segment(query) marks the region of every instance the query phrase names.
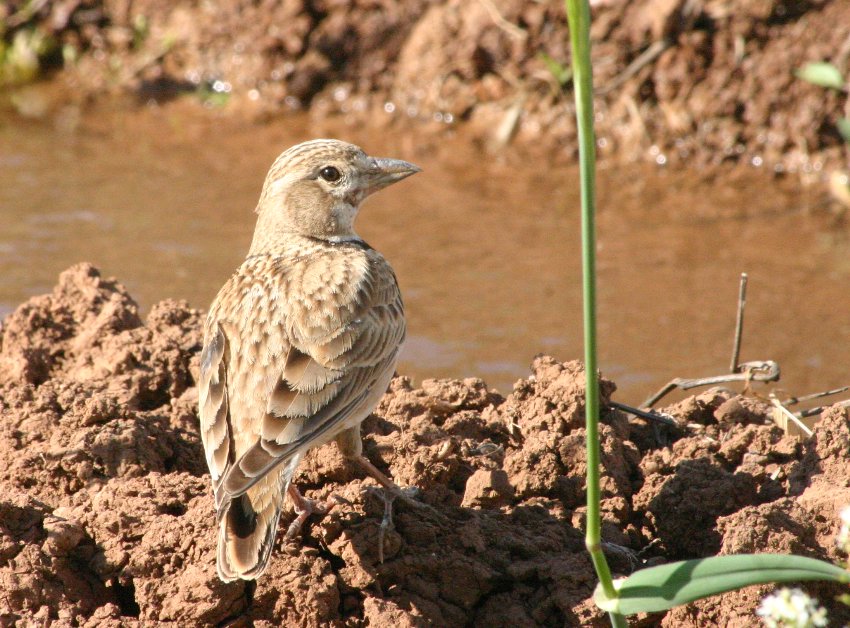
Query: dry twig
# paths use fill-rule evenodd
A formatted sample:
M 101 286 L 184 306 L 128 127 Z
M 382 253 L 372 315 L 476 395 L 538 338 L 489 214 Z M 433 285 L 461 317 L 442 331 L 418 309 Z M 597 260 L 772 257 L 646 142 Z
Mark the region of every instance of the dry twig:
M 617 402 L 609 402 L 610 407 L 615 408 L 643 419 L 660 423 L 667 426 L 674 427 L 677 425 L 674 419 L 668 415 L 652 411 L 648 411 L 636 408 Z
M 695 387 L 710 386 L 724 383 L 735 382 L 763 381 L 761 382 L 777 381 L 780 376 L 780 367 L 776 362 L 770 360 L 746 362 L 740 365 L 741 372 L 719 375 L 710 377 L 689 379 L 683 378 L 675 378 L 669 382 L 642 404 L 643 408 L 650 408 L 659 400 L 675 389 L 688 390 Z
M 495 24 L 510 36 L 516 39 L 524 39 L 527 35 L 526 31 L 520 27 L 506 19 L 491 0 L 478 0 L 488 13 Z
M 654 42 L 642 53 L 629 64 L 624 70 L 605 85 L 597 90 L 597 94 L 604 94 L 614 90 L 621 86 L 644 67 L 652 62 L 673 44 L 667 39 L 663 39 Z
M 742 337 L 744 315 L 744 311 L 746 304 L 746 294 L 748 278 L 747 273 L 741 273 L 740 281 L 735 333 L 732 358 L 730 368 L 730 373 L 735 373 L 740 372 L 740 368 L 738 364 Z

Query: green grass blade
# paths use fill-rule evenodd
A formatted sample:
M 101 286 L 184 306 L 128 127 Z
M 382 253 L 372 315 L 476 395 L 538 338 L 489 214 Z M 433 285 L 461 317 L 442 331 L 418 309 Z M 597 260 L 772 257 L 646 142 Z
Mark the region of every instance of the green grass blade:
M 640 570 L 629 577 L 616 583 L 617 595 L 613 598 L 607 596 L 601 587 L 597 587 L 594 598 L 598 606 L 609 612 L 627 615 L 643 612 L 656 612 L 665 610 L 703 598 L 752 585 L 774 583 L 782 583 L 812 580 L 823 580 L 846 583 L 850 582 L 850 572 L 830 563 L 802 556 L 774 554 L 740 554 L 683 561 Z
M 569 26 L 578 136 L 581 189 L 582 260 L 583 274 L 583 308 L 586 382 L 586 451 L 587 465 L 586 488 L 587 502 L 585 542 L 603 591 L 611 598 L 615 595 L 614 585 L 610 570 L 601 547 L 601 520 L 600 461 L 598 428 L 600 396 L 597 372 L 596 282 L 595 189 L 595 138 L 593 124 L 593 98 L 590 32 L 590 8 L 588 0 L 565 0 Z M 625 618 L 617 613 L 609 613 L 612 626 L 618 628 L 626 627 Z
M 825 62 L 810 62 L 795 72 L 796 76 L 801 79 L 818 86 L 840 90 L 844 87 L 845 81 L 837 67 L 832 64 Z
M 573 79 L 572 68 L 560 63 L 552 57 L 544 52 L 540 52 L 538 56 L 543 62 L 558 84 L 562 88 Z
M 840 134 L 845 141 L 845 142 L 850 143 L 850 118 L 840 118 L 837 122 L 837 128 Z

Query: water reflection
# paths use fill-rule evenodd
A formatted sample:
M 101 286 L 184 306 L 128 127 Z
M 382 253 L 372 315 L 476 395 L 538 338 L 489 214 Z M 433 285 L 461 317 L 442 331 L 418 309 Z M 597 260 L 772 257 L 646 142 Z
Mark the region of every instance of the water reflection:
M 29 296 L 49 290 L 62 268 L 86 259 L 123 281 L 144 308 L 165 297 L 185 299 L 204 308 L 244 255 L 255 223 L 253 211 L 266 170 L 280 150 L 311 136 L 335 134 L 363 145 L 371 153 L 406 158 L 424 167 L 424 172 L 368 201 L 358 224 L 361 235 L 387 256 L 396 268 L 406 301 L 411 333 L 399 370 L 415 377 L 480 376 L 506 392 L 541 350 L 565 360 L 582 356 L 577 172 L 539 162 L 524 164 L 479 153 L 461 138 L 424 142 L 404 133 L 311 128 L 308 119 L 288 117 L 262 126 L 175 105 L 161 110 L 103 112 L 83 118 L 76 133 L 58 131 L 49 123 L 0 120 L 0 206 L 4 227 L 0 234 L 0 313 L 5 313 Z M 783 366 L 785 387 L 796 394 L 847 383 L 846 354 L 850 332 L 847 314 L 848 242 L 816 211 L 817 199 L 788 182 L 777 183 L 756 173 L 731 179 L 701 180 L 692 175 L 641 168 L 607 168 L 600 172 L 599 242 L 601 366 L 620 386 L 622 401 L 637 401 L 672 377 L 716 374 L 728 367 L 738 275 L 743 269 L 750 273 L 750 296 L 742 359 L 775 359 Z

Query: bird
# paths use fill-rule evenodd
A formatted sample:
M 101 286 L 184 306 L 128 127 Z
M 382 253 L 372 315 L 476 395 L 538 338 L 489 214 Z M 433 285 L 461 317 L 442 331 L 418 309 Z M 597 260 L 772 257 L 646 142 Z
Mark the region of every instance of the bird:
M 206 316 L 198 386 L 201 437 L 212 481 L 218 524 L 216 566 L 221 581 L 254 580 L 263 574 L 269 563 L 286 494 L 291 498 L 297 515 L 285 537 L 292 538 L 312 513 L 325 514 L 333 504 L 316 502 L 302 496 L 291 480 L 306 451 L 335 440 L 345 458 L 354 462 L 396 495 L 401 490 L 363 455 L 360 426 L 389 387 L 406 332 L 404 307 L 395 273 L 385 258 L 355 233 L 354 222 L 363 201 L 373 193 L 422 170 L 400 159 L 370 157 L 358 146 L 335 139 L 317 139 L 295 145 L 279 155 L 266 176 L 256 209 L 257 222 L 247 257 L 216 295 Z

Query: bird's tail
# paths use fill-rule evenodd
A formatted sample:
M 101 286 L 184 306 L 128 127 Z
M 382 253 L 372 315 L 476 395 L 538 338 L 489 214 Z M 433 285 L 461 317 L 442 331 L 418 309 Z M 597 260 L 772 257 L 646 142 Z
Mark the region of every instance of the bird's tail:
M 237 579 L 252 580 L 260 576 L 266 569 L 274 542 L 281 510 L 273 505 L 259 511 L 255 511 L 246 493 L 229 502 L 219 524 L 217 555 L 217 571 L 220 579 L 226 583 Z
M 267 568 L 275 540 L 285 494 L 300 456 L 294 462 L 271 472 L 269 476 L 245 493 L 223 503 L 219 515 L 219 530 L 217 548 L 217 570 L 219 578 L 226 583 L 237 579 L 252 580 L 262 575 Z

